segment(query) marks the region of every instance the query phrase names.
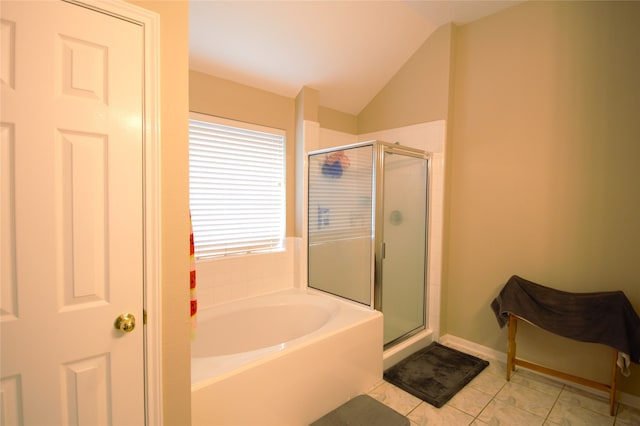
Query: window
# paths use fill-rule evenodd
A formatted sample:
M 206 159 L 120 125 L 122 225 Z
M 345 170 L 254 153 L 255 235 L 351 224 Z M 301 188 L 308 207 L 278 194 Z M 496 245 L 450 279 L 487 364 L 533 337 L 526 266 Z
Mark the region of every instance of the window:
M 190 202 L 196 258 L 200 259 L 232 254 L 282 250 L 285 231 L 285 131 L 226 120 L 201 114 L 191 113 L 189 123 Z

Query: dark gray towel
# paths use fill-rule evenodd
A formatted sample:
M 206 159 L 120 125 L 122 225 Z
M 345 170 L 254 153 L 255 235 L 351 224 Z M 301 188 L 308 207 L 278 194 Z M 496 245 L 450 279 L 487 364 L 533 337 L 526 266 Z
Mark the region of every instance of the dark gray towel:
M 499 294 L 490 304 L 501 328 L 508 322 L 508 314 L 511 313 L 528 321 L 550 332 L 579 341 L 605 344 L 629 355 L 633 363 L 640 364 L 640 318 L 624 293 L 620 291 L 585 293 L 569 293 L 537 284 L 514 275 L 507 282 Z
M 310 426 L 410 426 L 410 422 L 408 418 L 380 402 L 368 395 L 359 395 L 312 423 Z

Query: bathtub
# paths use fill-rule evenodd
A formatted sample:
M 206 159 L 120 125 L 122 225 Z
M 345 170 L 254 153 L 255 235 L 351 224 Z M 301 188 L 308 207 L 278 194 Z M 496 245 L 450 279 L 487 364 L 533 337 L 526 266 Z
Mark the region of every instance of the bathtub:
M 382 380 L 382 314 L 359 305 L 309 289 L 286 291 L 230 303 L 199 311 L 196 337 L 192 344 L 191 377 L 192 425 L 307 425 L 329 411 L 357 395 L 368 391 Z

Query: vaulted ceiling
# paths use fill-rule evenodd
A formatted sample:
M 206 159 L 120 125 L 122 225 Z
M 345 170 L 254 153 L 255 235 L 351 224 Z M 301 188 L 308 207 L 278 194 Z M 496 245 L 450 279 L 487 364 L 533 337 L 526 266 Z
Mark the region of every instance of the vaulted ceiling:
M 192 0 L 190 4 L 190 69 L 293 98 L 304 85 L 318 90 L 320 105 L 355 115 L 359 113 L 438 27 L 449 22 L 464 24 L 514 5 L 521 1 L 406 1 L 402 0 L 382 1 L 325 1 L 242 1 Z

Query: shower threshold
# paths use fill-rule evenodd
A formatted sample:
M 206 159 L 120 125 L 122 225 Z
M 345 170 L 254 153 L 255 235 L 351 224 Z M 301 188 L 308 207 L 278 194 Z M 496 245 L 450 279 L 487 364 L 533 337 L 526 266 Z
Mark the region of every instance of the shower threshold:
M 414 332 L 404 336 L 391 342 L 384 347 L 383 356 L 383 369 L 387 369 L 417 351 L 427 346 L 434 341 L 434 335 L 432 329 L 419 329 Z

